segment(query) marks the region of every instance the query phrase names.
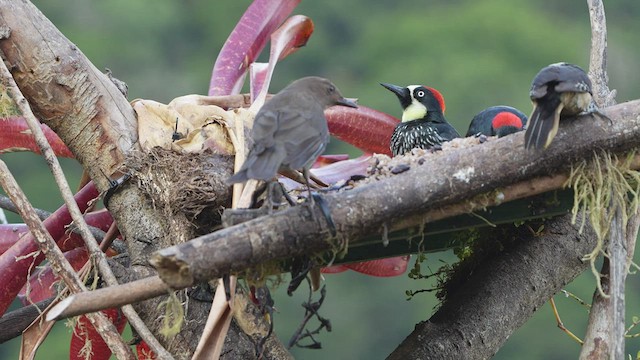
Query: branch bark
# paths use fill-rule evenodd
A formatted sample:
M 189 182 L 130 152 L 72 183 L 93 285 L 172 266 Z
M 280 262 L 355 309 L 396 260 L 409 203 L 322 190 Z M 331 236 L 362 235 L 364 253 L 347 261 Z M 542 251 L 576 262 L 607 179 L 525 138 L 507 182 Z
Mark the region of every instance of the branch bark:
M 447 300 L 429 320 L 419 323 L 416 328 L 387 359 L 490 359 L 515 330 L 519 327 L 554 294 L 586 269 L 589 265 L 580 259 L 594 248 L 598 240 L 588 224 L 582 234 L 578 233 L 579 225 L 572 225 L 570 214 L 545 221 L 543 235 L 537 236 L 521 229 L 512 246 L 495 258 L 488 258 L 474 270 L 464 283 L 457 285 L 455 292 L 447 292 Z
M 634 148 L 640 139 L 640 101 L 636 100 L 605 109 L 605 113 L 613 120 L 613 124 L 590 116 L 584 116 L 563 124 L 555 140 L 546 151 L 533 153 L 524 150 L 522 133 L 474 146 L 464 147 L 427 156 L 420 166 L 417 161 L 408 171 L 344 192 L 329 193 L 324 196 L 337 230 L 337 239 L 356 243 L 361 235 L 381 232 L 380 224 L 385 223 L 391 228 L 406 217 L 465 200 L 482 193 L 486 193 L 507 185 L 534 177 L 567 172 L 573 162 L 591 158 L 594 148 L 617 153 Z M 181 287 L 220 276 L 225 273 L 235 273 L 266 261 L 331 250 L 336 245 L 320 209 L 298 206 L 277 213 L 218 231 L 192 240 L 186 243 L 158 251 L 150 260 L 164 280 L 172 287 Z M 583 132 L 584 122 L 589 122 L 590 133 Z
M 135 117 L 132 108 L 109 78 L 92 65 L 77 47 L 63 36 L 34 5 L 27 1 L 0 0 L 0 16 L 6 36 L 0 40 L 0 49 L 17 84 L 31 105 L 36 117 L 53 129 L 62 138 L 73 153 L 85 167 L 100 190 L 108 189 L 108 180 L 103 174 L 112 175 L 124 161 L 124 154 L 135 148 L 137 133 Z
M 341 240 L 357 240 L 357 236 L 380 231 L 380 223 L 398 223 L 409 215 L 421 213 L 536 176 L 550 175 L 567 170 L 570 163 L 588 157 L 593 149 L 621 152 L 633 148 L 640 138 L 639 119 L 640 100 L 606 109 L 606 113 L 615 120 L 613 125 L 592 117 L 584 117 L 563 126 L 551 147 L 543 153 L 525 153 L 522 149 L 522 133 L 485 144 L 429 156 L 423 164 L 412 163 L 410 171 L 351 191 L 326 195 L 326 199 L 336 221 Z M 71 148 L 103 191 L 108 183 L 101 173 L 112 174 L 124 160 L 126 153 L 135 148 L 136 128 L 131 109 L 115 87 L 29 3 L 0 0 L 0 17 L 10 30 L 9 38 L 0 39 L 0 48 L 6 56 L 13 74 L 40 119 L 51 126 Z M 239 271 L 259 261 L 331 249 L 330 233 L 319 210 L 299 207 L 247 224 L 239 225 L 195 240 L 186 245 L 161 251 L 155 259 L 165 272 L 163 276 L 174 286 L 185 286 L 232 271 Z M 153 207 L 148 197 L 132 184 L 127 184 L 112 199 L 109 207 L 128 242 L 136 278 L 155 274 L 147 265 L 148 254 L 164 246 L 175 244 L 175 239 L 188 239 L 193 235 L 186 230 L 176 235 L 163 213 Z M 193 350 L 200 329 L 198 321 L 206 316 L 207 305 L 192 302 L 186 323 L 193 326 L 176 338 L 165 342 L 173 353 L 188 353 Z M 159 315 L 158 300 L 138 305 L 147 323 L 152 324 Z M 581 132 L 579 122 L 590 121 L 590 134 Z M 277 243 L 283 233 L 291 235 L 288 243 Z M 186 276 L 172 274 L 171 270 L 186 270 Z M 206 259 L 207 253 L 202 250 L 214 250 L 212 259 Z M 231 253 L 220 253 L 213 249 L 231 250 Z M 234 265 L 228 260 L 239 254 Z M 260 248 L 261 243 L 267 244 L 268 248 Z M 251 260 L 252 251 L 257 261 Z
M 137 151 L 137 122 L 131 106 L 107 76 L 96 69 L 74 44 L 69 41 L 28 1 L 0 0 L 0 50 L 9 69 L 18 86 L 31 105 L 36 117 L 54 130 L 71 150 L 102 192 L 110 186 L 107 176 L 116 175 L 131 154 Z M 147 263 L 148 253 L 195 236 L 192 225 L 185 216 L 167 217 L 136 184 L 128 183 L 112 196 L 108 207 L 126 241 L 132 265 L 120 278 L 125 281 L 153 276 L 154 272 Z M 208 302 L 190 301 L 182 332 L 171 340 L 159 336 L 162 325 L 157 319 L 163 317 L 163 308 L 158 306 L 163 299 L 159 298 L 134 305 L 144 321 L 172 354 L 191 354 L 195 348 L 197 339 L 210 306 Z M 247 98 L 241 96 L 225 99 L 201 97 L 202 103 L 222 101 L 229 106 L 244 105 Z M 251 354 L 254 346 L 240 331 L 235 337 L 236 341 L 226 345 L 236 347 L 241 346 Z M 201 162 L 214 162 L 224 170 L 226 160 L 208 158 L 203 155 Z M 213 175 L 222 183 L 229 174 L 223 171 Z M 171 174 L 157 174 L 169 179 Z
M 634 251 L 640 218 L 640 213 L 632 214 L 625 225 L 625 219 L 627 215 L 622 213 L 621 204 L 613 203 L 610 210 L 615 212 L 610 232 L 610 241 L 601 271 L 602 286 L 606 297 L 598 290 L 594 292 L 588 325 L 583 346 L 580 355 L 580 359 L 621 358 L 625 357 L 625 283 L 627 274 Z M 589 74 L 593 84 L 593 93 L 594 101 L 600 106 L 610 106 L 615 104 L 616 90 L 610 90 L 608 86 L 607 63 L 607 31 L 605 11 L 602 0 L 588 0 L 591 29 L 591 42 Z
M 38 245 L 49 261 L 56 275 L 60 276 L 68 288 L 74 293 L 78 293 L 87 291 L 85 286 L 64 256 L 51 236 L 47 231 L 33 209 L 27 198 L 18 185 L 3 161 L 0 160 L 0 183 L 20 212 L 20 215 L 28 225 L 38 243 Z M 87 314 L 87 317 L 92 325 L 96 328 L 114 354 L 120 359 L 133 359 L 135 358 L 129 346 L 123 341 L 114 325 L 101 313 Z

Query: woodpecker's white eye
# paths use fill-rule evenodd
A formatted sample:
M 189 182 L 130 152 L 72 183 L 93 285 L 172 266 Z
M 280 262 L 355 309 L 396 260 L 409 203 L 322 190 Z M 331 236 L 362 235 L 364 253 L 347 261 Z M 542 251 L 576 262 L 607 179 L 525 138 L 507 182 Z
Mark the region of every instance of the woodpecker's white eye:
M 416 92 L 417 97 L 421 98 L 424 97 L 425 93 L 423 90 L 420 90 Z

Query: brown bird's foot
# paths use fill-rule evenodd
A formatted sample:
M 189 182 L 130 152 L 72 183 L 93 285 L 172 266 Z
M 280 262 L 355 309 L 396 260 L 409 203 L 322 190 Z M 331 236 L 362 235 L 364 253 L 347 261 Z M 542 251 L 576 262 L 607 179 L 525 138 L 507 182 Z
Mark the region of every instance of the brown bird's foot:
M 316 193 L 310 195 L 312 200 L 309 206 L 314 206 L 315 203 L 317 203 L 326 221 L 332 236 L 336 236 L 337 232 L 334 221 L 333 221 L 330 210 L 326 202 L 323 197 Z
M 354 182 L 360 181 L 366 178 L 366 176 L 364 175 L 356 174 L 347 179 L 340 180 L 330 185 L 330 187 L 326 188 L 318 189 L 317 192 L 320 193 L 327 193 L 333 191 L 338 191 L 338 190 L 352 186 Z
M 607 120 L 609 123 L 609 125 L 613 125 L 613 120 L 610 118 L 599 109 L 598 109 L 592 113 L 596 114 L 599 117 L 603 119 L 603 120 Z
M 279 209 L 282 205 L 282 199 L 284 198 L 290 206 L 294 206 L 296 203 L 287 192 L 283 184 L 277 181 L 273 181 L 268 184 L 267 187 L 266 203 L 271 214 L 274 209 Z
M 296 203 L 287 192 L 283 184 L 275 180 L 270 182 L 264 183 L 256 189 L 252 196 L 250 208 L 266 208 L 269 214 L 278 209 L 282 206 L 282 199 L 286 200 L 290 206 L 296 205 Z M 264 195 L 263 199 L 260 198 Z

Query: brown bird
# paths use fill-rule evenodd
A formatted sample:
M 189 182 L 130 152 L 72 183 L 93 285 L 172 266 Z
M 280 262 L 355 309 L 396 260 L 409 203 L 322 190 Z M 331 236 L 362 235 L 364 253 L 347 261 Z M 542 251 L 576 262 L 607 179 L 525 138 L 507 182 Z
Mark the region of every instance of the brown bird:
M 326 79 L 318 77 L 304 77 L 293 82 L 278 93 L 260 109 L 255 118 L 251 136 L 253 143 L 245 162 L 237 173 L 228 179 L 228 183 L 237 183 L 253 179 L 269 181 L 275 178 L 278 172 L 290 172 L 294 170 L 302 170 L 307 186 L 309 186 L 309 169 L 314 162 L 325 149 L 329 141 L 329 133 L 324 111 L 328 107 L 339 105 L 357 108 L 356 104 L 344 98 L 334 84 Z
M 560 119 L 573 116 L 583 113 L 600 113 L 592 99 L 592 84 L 586 72 L 578 66 L 562 62 L 560 63 L 552 64 L 542 69 L 533 79 L 530 93 L 530 97 L 534 107 L 525 134 L 525 149 L 544 149 L 548 147 L 557 133 Z

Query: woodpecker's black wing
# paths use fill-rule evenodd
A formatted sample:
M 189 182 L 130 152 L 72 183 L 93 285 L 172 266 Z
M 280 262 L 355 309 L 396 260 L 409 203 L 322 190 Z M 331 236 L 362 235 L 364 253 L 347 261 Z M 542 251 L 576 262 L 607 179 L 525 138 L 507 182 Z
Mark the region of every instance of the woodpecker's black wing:
M 530 96 L 532 100 L 540 99 L 546 95 L 549 91 L 548 87 L 553 86 L 555 91 L 559 93 L 566 92 L 586 92 L 591 93 L 592 84 L 586 72 L 576 65 L 567 63 L 552 64 L 540 70 L 533 80 L 531 85 Z
M 526 115 L 517 109 L 510 106 L 498 105 L 486 108 L 474 116 L 471 122 L 468 130 L 466 134 L 466 137 L 482 134 L 488 136 L 494 136 L 498 135 L 497 130 L 493 128 L 493 119 L 499 114 L 503 112 L 511 113 L 519 118 L 523 126 L 526 124 L 528 119 Z M 508 132 L 511 133 L 522 130 L 521 128 Z M 505 133 L 503 136 L 508 134 Z
M 525 148 L 529 149 L 533 148 L 538 149 L 543 149 L 547 147 L 555 136 L 558 130 L 560 113 L 562 111 L 560 95 L 555 94 L 555 96 L 551 96 L 543 101 L 540 101 L 534 105 L 534 109 L 529 119 L 530 123 L 525 133 Z
M 591 82 L 585 71 L 576 65 L 565 63 L 556 63 L 548 66 L 539 71 L 533 80 L 530 92 L 530 97 L 535 106 L 530 118 L 530 122 L 525 134 L 525 148 L 543 149 L 548 147 L 558 130 L 561 113 L 571 115 L 587 109 L 591 93 Z M 574 93 L 573 96 L 568 96 L 564 93 Z M 581 97 L 575 94 L 581 94 L 586 95 Z
M 488 136 L 492 136 L 493 128 L 492 130 L 491 120 L 496 114 L 491 115 L 486 109 L 481 112 L 475 115 L 472 120 L 470 124 L 469 128 L 465 136 L 468 137 L 477 135 L 482 134 Z
M 450 141 L 451 140 L 455 138 L 459 138 L 460 136 L 456 129 L 450 124 L 450 123 L 447 122 L 443 123 L 434 123 L 433 125 L 437 131 L 439 136 L 442 138 L 442 142 Z

